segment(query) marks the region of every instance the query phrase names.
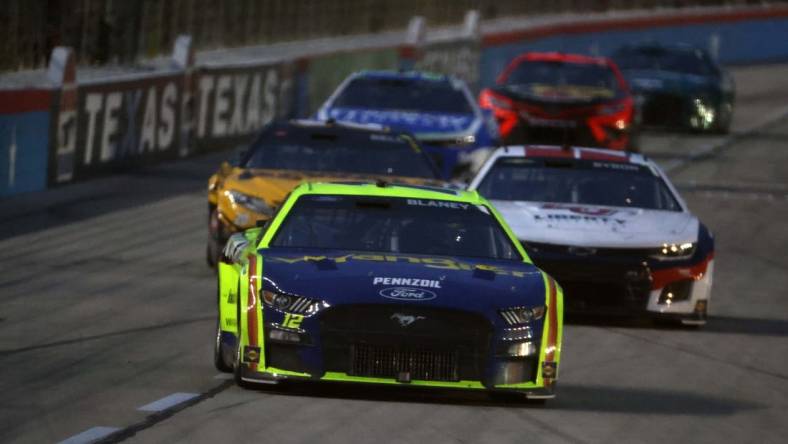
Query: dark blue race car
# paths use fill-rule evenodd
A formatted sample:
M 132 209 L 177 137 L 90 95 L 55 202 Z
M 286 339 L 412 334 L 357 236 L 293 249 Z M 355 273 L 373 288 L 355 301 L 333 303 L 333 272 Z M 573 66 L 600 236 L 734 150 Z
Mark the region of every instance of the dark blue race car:
M 330 119 L 366 124 L 373 123 L 412 133 L 432 156 L 446 179 L 481 165 L 489 151 L 483 149 L 495 146 L 499 140 L 497 126 L 490 114 L 481 110 L 463 81 L 449 76 L 428 74 L 416 72 L 376 71 L 362 71 L 349 76 L 319 109 L 317 119 L 324 120 Z
M 733 79 L 705 50 L 687 45 L 665 45 L 654 43 L 643 43 L 635 45 L 627 45 L 617 50 L 612 57 L 630 84 L 642 124 L 700 131 L 708 131 L 724 133 L 729 130 L 733 114 L 735 87 Z
M 287 379 L 514 392 L 538 399 L 552 398 L 561 352 L 563 292 L 554 280 L 534 266 L 497 211 L 478 193 L 382 184 L 304 184 L 295 188 L 265 228 L 251 229 L 230 238 L 219 266 L 219 308 L 214 361 L 218 370 L 235 372 L 236 381 L 242 386 L 251 383 L 273 383 Z

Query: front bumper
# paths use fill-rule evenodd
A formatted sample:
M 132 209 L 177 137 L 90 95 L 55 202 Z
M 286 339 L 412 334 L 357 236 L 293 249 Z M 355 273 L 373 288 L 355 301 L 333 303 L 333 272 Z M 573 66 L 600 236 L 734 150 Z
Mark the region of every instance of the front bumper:
M 701 324 L 705 322 L 710 299 L 714 264 L 712 252 L 689 260 L 673 262 L 659 262 L 651 259 L 636 250 L 616 249 L 596 249 L 594 254 L 582 257 L 570 253 L 570 247 L 537 245 L 526 243 L 531 259 L 560 283 L 564 290 L 566 311 L 570 314 L 607 315 L 643 315 L 664 318 L 676 318 L 685 323 Z M 541 247 L 541 251 L 533 250 Z
M 630 129 L 631 122 L 623 116 L 589 116 L 572 120 L 529 117 L 520 116 L 513 112 L 509 112 L 504 118 L 508 121 L 503 123 L 499 117 L 500 131 L 505 144 L 538 144 L 584 146 L 589 147 L 603 147 L 611 149 L 624 149 L 629 145 Z
M 267 384 L 277 384 L 284 381 L 317 381 L 331 383 L 360 384 L 404 387 L 413 388 L 428 388 L 458 390 L 467 390 L 505 392 L 511 392 L 523 394 L 529 399 L 551 399 L 555 397 L 555 391 L 556 383 L 552 380 L 541 386 L 534 385 L 527 387 L 520 385 L 510 387 L 503 385 L 496 387 L 490 388 L 477 381 L 440 382 L 434 381 L 414 380 L 407 382 L 402 382 L 392 379 L 382 378 L 360 377 L 338 372 L 329 372 L 318 378 L 311 377 L 311 375 L 273 368 L 268 368 L 264 370 L 253 369 L 245 364 L 240 370 L 240 376 L 241 380 L 248 383 Z
M 505 391 L 523 393 L 530 397 L 551 398 L 557 374 L 557 361 L 545 361 L 545 335 L 532 335 L 531 340 L 538 346 L 536 354 L 526 357 L 501 356 L 500 336 L 482 316 L 458 311 L 432 308 L 415 310 L 411 307 L 373 305 L 331 307 L 311 317 L 304 317 L 297 329 L 284 329 L 288 315 L 270 307 L 265 308 L 262 348 L 242 349 L 241 379 L 248 382 L 272 383 L 285 379 L 473 390 Z M 405 311 L 419 320 L 405 329 L 389 319 L 392 311 Z M 294 339 L 290 342 L 274 340 L 272 331 L 291 331 Z M 534 323 L 534 330 L 542 331 L 544 325 L 541 320 Z

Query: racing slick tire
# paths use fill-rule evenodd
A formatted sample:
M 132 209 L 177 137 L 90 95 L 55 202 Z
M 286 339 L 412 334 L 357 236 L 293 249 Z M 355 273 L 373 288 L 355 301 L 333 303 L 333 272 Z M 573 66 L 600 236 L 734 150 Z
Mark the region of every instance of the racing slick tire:
M 730 101 L 726 101 L 721 103 L 717 110 L 717 115 L 718 117 L 715 125 L 712 132 L 719 134 L 728 134 L 730 131 L 730 127 L 732 122 L 733 108 L 733 103 Z
M 214 348 L 214 365 L 217 370 L 224 373 L 229 373 L 233 372 L 232 364 L 229 364 L 225 358 L 227 354 L 226 345 L 222 342 L 221 321 L 219 307 L 221 295 L 219 283 L 217 278 L 217 313 L 216 328 Z

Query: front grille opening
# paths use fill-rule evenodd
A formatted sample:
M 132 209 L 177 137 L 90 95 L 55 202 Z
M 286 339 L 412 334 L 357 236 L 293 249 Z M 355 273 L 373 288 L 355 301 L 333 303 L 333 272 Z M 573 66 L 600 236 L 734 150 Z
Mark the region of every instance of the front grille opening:
M 459 381 L 459 357 L 457 351 L 436 351 L 377 346 L 368 344 L 354 344 L 351 348 L 351 362 L 349 374 L 353 376 L 384 378 L 397 378 L 402 373 L 409 373 L 410 379 L 432 381 Z

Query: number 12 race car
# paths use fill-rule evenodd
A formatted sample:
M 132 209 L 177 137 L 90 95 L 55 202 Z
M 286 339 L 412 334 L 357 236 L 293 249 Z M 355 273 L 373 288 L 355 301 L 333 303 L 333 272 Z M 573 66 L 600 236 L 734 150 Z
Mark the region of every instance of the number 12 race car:
M 214 362 L 220 371 L 234 371 L 239 386 L 292 379 L 482 390 L 520 393 L 531 399 L 553 398 L 561 351 L 562 329 L 562 290 L 554 280 L 534 266 L 496 210 L 478 193 L 382 184 L 305 184 L 296 187 L 267 226 L 232 235 L 219 265 L 219 310 Z

